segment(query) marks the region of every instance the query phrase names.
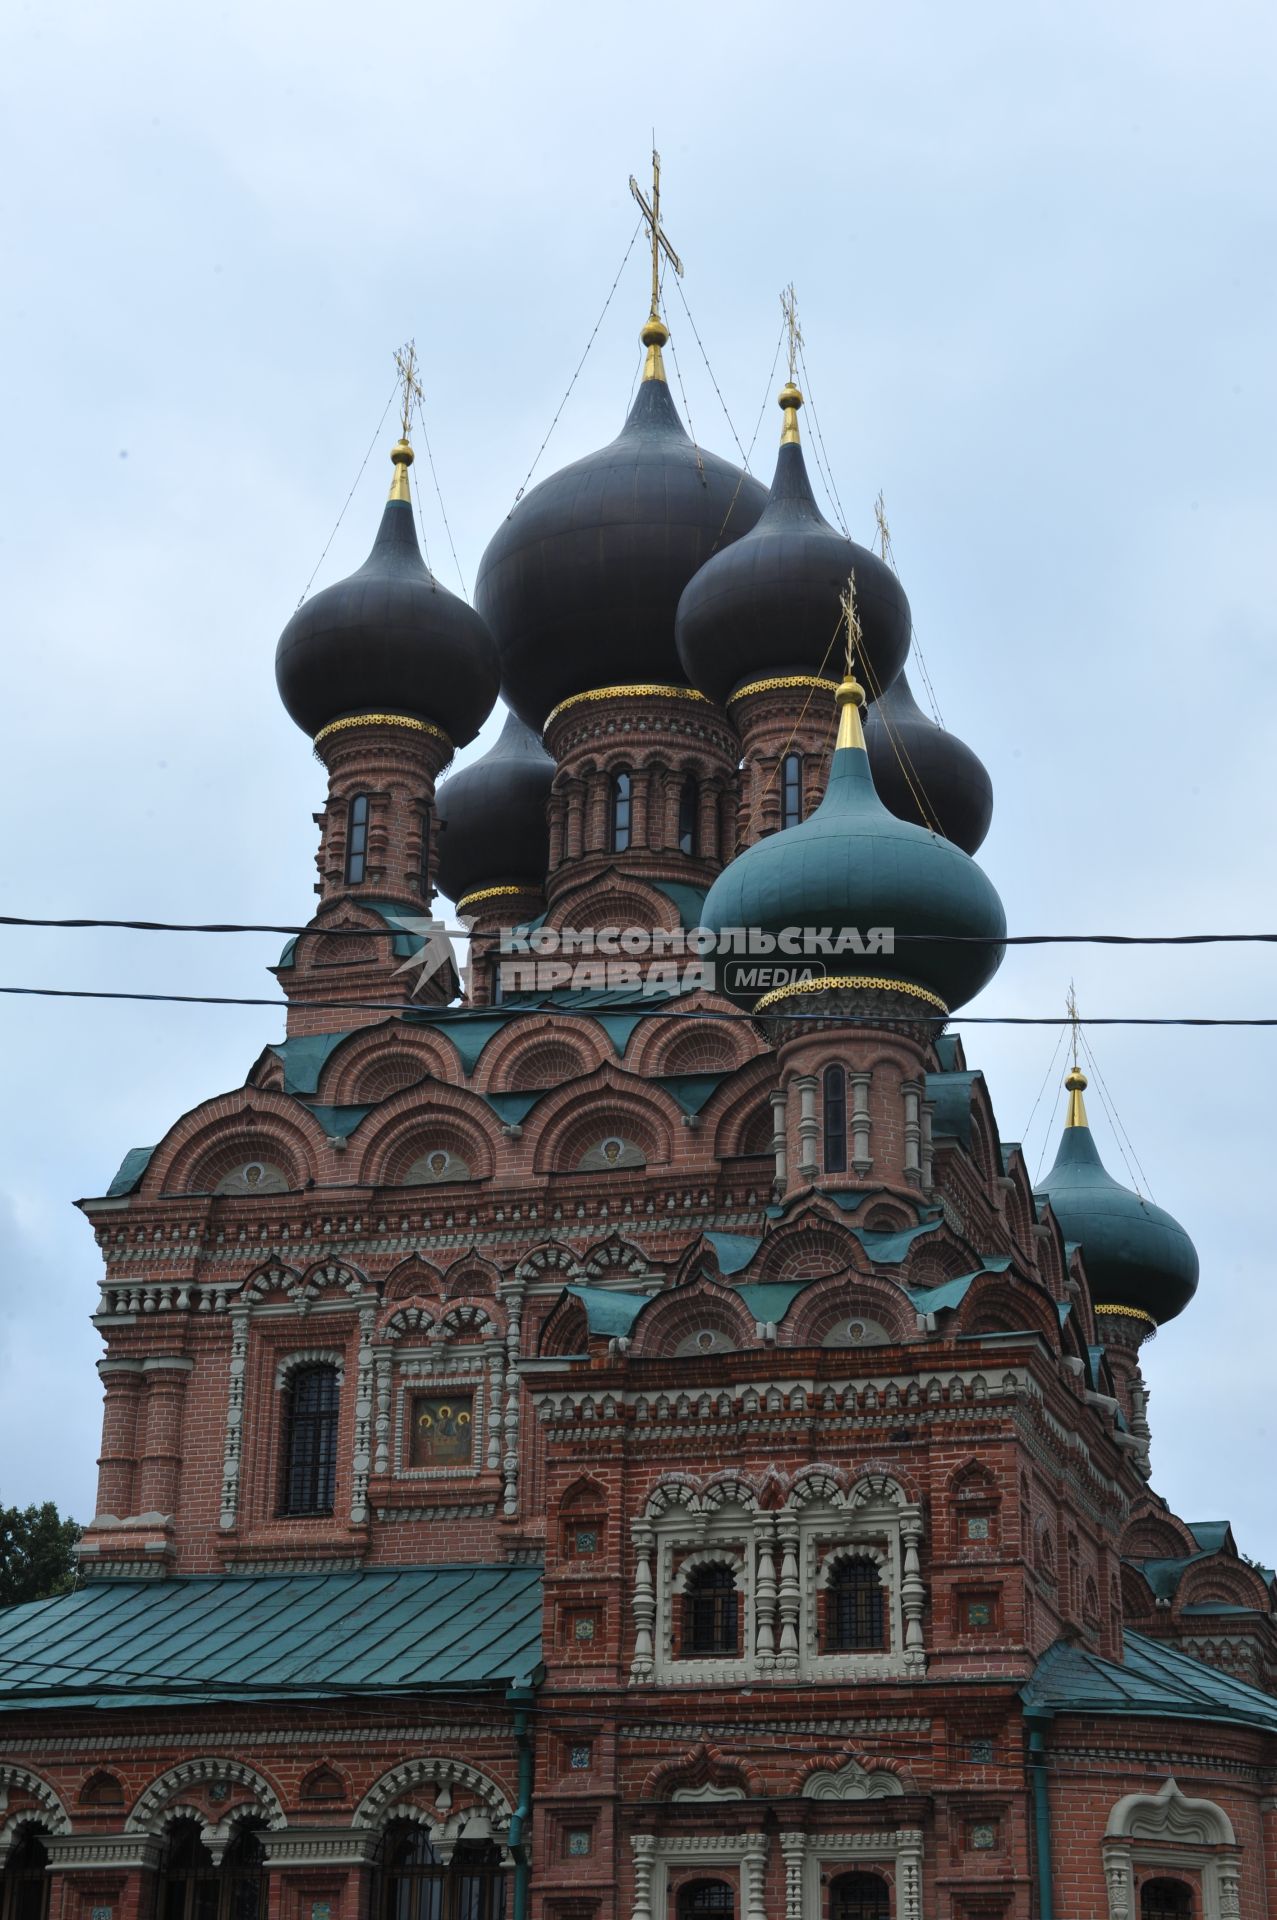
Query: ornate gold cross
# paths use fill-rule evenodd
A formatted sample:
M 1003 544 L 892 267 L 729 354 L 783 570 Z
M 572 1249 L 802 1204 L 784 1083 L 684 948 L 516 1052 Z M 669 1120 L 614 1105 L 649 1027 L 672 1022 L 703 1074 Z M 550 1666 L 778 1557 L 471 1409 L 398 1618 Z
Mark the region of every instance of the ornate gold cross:
M 422 403 L 424 399 L 423 389 L 417 376 L 417 357 L 415 351 L 415 341 L 411 340 L 394 353 L 394 357 L 403 389 L 402 408 L 401 437 L 405 440 L 409 439 L 412 400 Z
M 651 289 L 651 318 L 659 318 L 659 269 L 662 252 L 677 275 L 682 278 L 684 270 L 680 259 L 669 241 L 660 221 L 660 156 L 653 145 L 652 154 L 653 185 L 650 203 L 632 174 L 629 181 L 630 190 L 641 210 L 650 237 L 652 282 Z
M 803 338 L 797 315 L 796 299 L 793 283 L 781 292 L 781 304 L 788 335 L 788 374 L 790 385 L 796 384 L 797 363 L 803 344 Z

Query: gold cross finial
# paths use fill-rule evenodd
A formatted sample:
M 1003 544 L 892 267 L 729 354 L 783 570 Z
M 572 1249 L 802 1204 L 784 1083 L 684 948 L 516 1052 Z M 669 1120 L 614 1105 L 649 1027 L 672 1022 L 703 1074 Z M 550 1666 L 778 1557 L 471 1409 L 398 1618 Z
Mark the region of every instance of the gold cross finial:
M 406 442 L 409 438 L 413 400 L 419 403 L 424 399 L 423 390 L 417 375 L 417 359 L 414 340 L 410 340 L 393 354 L 402 387 L 401 436 Z
M 682 263 L 669 241 L 660 219 L 660 156 L 653 144 L 652 155 L 653 184 L 651 202 L 647 199 L 634 176 L 630 176 L 630 190 L 639 207 L 648 231 L 651 248 L 651 303 L 649 317 L 639 336 L 648 350 L 643 376 L 644 381 L 665 379 L 661 350 L 670 335 L 660 316 L 660 264 L 662 254 L 680 278 L 683 274 Z
M 879 550 L 883 560 L 892 564 L 890 530 L 886 515 L 884 494 L 881 489 L 874 502 L 874 511 L 879 541 Z
M 781 304 L 788 336 L 788 377 L 791 385 L 795 384 L 798 360 L 803 344 L 803 337 L 797 314 L 796 298 L 793 283 L 781 292 Z
M 1065 1079 L 1065 1087 L 1069 1095 L 1066 1129 L 1086 1127 L 1088 1123 L 1083 1094 L 1088 1084 L 1087 1077 L 1080 1069 L 1079 1057 L 1080 1020 L 1074 987 L 1071 980 L 1066 998 L 1066 1006 L 1072 1029 L 1072 1065 Z
M 853 572 L 848 578 L 847 585 L 840 596 L 840 603 L 846 628 L 846 677 L 853 678 L 853 661 L 854 655 L 861 642 L 862 634 L 856 601 L 855 577 Z

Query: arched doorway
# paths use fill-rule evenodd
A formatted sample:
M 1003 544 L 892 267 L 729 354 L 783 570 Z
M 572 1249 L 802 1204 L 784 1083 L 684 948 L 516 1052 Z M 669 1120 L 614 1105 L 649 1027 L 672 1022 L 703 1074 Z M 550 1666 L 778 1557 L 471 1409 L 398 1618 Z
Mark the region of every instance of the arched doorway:
M 890 1920 L 891 1909 L 889 1885 L 879 1874 L 856 1871 L 840 1875 L 831 1883 L 829 1920 Z
M 400 1822 L 388 1828 L 382 1844 L 378 1920 L 505 1920 L 508 1873 L 502 1865 L 500 1850 L 488 1841 L 456 1844 L 447 1858 L 433 1846 L 426 1828 L 414 1822 Z
M 49 1901 L 48 1857 L 42 1830 L 27 1826 L 12 1844 L 0 1880 L 0 1920 L 47 1920 Z

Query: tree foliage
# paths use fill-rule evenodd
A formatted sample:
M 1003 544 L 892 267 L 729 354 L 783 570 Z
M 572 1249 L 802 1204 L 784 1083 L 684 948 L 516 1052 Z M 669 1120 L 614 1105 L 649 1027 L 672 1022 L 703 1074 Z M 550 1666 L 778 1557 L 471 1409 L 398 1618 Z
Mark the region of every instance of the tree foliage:
M 83 1529 L 72 1519 L 63 1519 L 52 1501 L 24 1508 L 0 1507 L 0 1607 L 48 1598 L 69 1591 L 74 1583 L 76 1569 L 75 1548 Z

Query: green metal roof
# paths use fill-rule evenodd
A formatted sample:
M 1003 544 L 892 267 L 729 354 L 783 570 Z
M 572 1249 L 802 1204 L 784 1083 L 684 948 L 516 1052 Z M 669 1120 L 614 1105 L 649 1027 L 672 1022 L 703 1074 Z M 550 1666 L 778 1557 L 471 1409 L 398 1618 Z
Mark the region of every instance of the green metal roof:
M 697 928 L 701 925 L 701 917 L 707 891 L 682 883 L 665 881 L 648 881 L 649 886 L 669 900 L 678 909 L 682 925 L 685 930 Z
M 350 1136 L 373 1108 L 369 1105 L 328 1105 L 314 1104 L 309 1109 L 321 1126 L 326 1136 L 333 1138 L 345 1138 Z
M 1235 1555 L 1237 1550 L 1230 1523 L 1226 1519 L 1206 1522 L 1190 1522 L 1186 1523 L 1200 1550 L 1210 1554 L 1224 1549 Z
M 190 1702 L 367 1695 L 533 1683 L 539 1677 L 542 1577 L 538 1567 L 444 1564 L 437 1567 L 331 1573 L 95 1580 L 69 1595 L 0 1611 L 0 1711 L 49 1707 L 135 1707 Z
M 933 1133 L 938 1136 L 955 1138 L 964 1145 L 969 1142 L 970 1134 L 972 1088 L 980 1075 L 974 1070 L 948 1070 L 939 1074 L 926 1074 L 925 1079 L 926 1099 L 933 1104 Z
M 107 1190 L 106 1197 L 120 1197 L 128 1195 L 136 1190 L 156 1149 L 151 1147 L 129 1149 Z
M 739 1272 L 749 1265 L 762 1243 L 761 1236 L 740 1235 L 716 1231 L 707 1231 L 704 1236 L 713 1249 L 717 1259 L 720 1272 L 726 1276 Z
M 616 1337 L 627 1335 L 641 1312 L 650 1302 L 652 1295 L 581 1286 L 570 1286 L 565 1290 L 585 1306 L 589 1332 L 596 1335 Z
M 1277 1698 L 1147 1637 L 1127 1630 L 1124 1636 L 1124 1661 L 1118 1665 L 1075 1645 L 1058 1642 L 1042 1659 L 1021 1694 L 1027 1713 L 1048 1716 L 1069 1713 L 1109 1716 L 1169 1718 L 1244 1724 L 1277 1733 Z

